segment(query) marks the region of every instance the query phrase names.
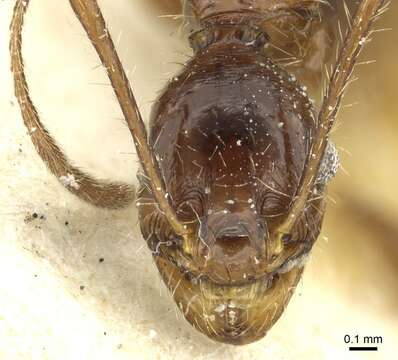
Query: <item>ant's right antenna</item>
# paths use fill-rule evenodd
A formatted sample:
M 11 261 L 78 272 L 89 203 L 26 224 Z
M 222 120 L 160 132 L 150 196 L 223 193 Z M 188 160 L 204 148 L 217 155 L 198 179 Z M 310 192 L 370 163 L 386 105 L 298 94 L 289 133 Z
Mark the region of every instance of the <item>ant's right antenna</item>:
M 282 244 L 282 236 L 290 233 L 297 220 L 304 211 L 308 201 L 311 196 L 328 141 L 329 134 L 334 124 L 341 101 L 352 74 L 355 65 L 358 57 L 368 38 L 374 20 L 387 9 L 388 3 L 386 0 L 362 0 L 341 49 L 326 92 L 324 96 L 321 108 L 318 117 L 318 126 L 317 133 L 312 144 L 304 173 L 302 177 L 300 188 L 291 206 L 288 217 L 279 229 L 277 236 L 276 242 Z

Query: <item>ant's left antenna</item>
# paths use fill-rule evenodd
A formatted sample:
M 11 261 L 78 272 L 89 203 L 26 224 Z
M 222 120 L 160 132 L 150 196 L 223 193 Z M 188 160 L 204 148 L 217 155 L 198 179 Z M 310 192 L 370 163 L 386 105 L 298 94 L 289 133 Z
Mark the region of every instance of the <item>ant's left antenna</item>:
M 96 50 L 102 63 L 106 70 L 123 113 L 136 147 L 137 153 L 145 174 L 150 179 L 150 187 L 159 207 L 169 222 L 175 233 L 181 236 L 187 235 L 187 228 L 178 219 L 165 188 L 165 184 L 160 174 L 159 166 L 153 150 L 149 144 L 146 129 L 139 110 L 130 85 L 106 25 L 104 18 L 96 0 L 70 0 L 70 4 Z
M 140 162 L 149 181 L 149 185 L 160 209 L 177 235 L 185 238 L 188 234 L 188 229 L 178 219 L 165 188 L 165 184 L 160 174 L 159 166 L 152 149 L 148 142 L 147 132 L 127 77 L 125 73 L 108 30 L 103 16 L 96 0 L 70 0 L 71 5 L 97 52 L 109 78 L 134 141 Z M 28 117 L 31 113 L 37 115 L 28 95 L 23 66 L 21 50 L 22 36 L 22 30 L 25 14 L 29 4 L 29 0 L 16 0 L 11 27 L 12 32 L 10 46 L 13 67 L 16 92 L 24 117 Z

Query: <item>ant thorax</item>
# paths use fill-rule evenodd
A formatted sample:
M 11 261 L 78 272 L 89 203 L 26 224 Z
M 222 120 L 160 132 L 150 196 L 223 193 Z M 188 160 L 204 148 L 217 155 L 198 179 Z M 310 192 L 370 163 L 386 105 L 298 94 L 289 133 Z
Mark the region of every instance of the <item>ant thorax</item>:
M 227 0 L 184 0 L 185 17 L 187 25 L 191 32 L 191 44 L 194 49 L 202 48 L 227 32 L 230 36 L 239 38 L 247 43 L 255 44 L 262 47 L 262 51 L 271 59 L 285 68 L 303 84 L 309 88 L 311 95 L 319 99 L 320 95 L 320 89 L 323 85 L 325 67 L 332 60 L 336 38 L 339 36 L 337 24 L 338 14 L 342 11 L 340 2 L 333 0 L 330 6 L 322 6 L 318 0 L 289 0 L 279 1 L 271 0 L 249 1 Z M 352 8 L 352 4 L 347 5 Z

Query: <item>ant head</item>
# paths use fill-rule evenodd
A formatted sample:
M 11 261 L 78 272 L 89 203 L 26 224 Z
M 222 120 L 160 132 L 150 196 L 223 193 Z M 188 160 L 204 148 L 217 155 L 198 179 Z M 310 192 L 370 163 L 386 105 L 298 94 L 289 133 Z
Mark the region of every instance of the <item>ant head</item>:
M 220 341 L 238 343 L 253 341 L 253 337 L 261 337 L 277 319 L 290 296 L 291 292 L 301 275 L 301 262 L 307 255 L 319 232 L 323 211 L 321 201 L 315 201 L 301 217 L 292 232 L 280 238 L 278 228 L 289 215 L 289 207 L 299 187 L 309 150 L 311 135 L 316 129 L 312 105 L 304 89 L 288 74 L 269 60 L 235 42 L 210 45 L 205 51 L 199 52 L 182 73 L 171 82 L 157 102 L 152 115 L 150 141 L 160 165 L 167 192 L 173 203 L 180 221 L 190 229 L 189 235 L 182 239 L 173 234 L 166 220 L 151 201 L 145 200 L 140 207 L 141 228 L 156 256 L 156 262 L 166 282 L 170 285 L 177 302 L 181 304 L 188 320 L 193 322 L 195 307 L 192 303 L 188 306 L 188 294 L 196 295 L 208 312 L 213 315 L 219 328 Z M 264 313 L 259 319 L 257 310 L 267 307 L 270 296 L 279 309 L 272 315 Z M 151 193 L 143 186 L 142 197 L 151 199 Z M 241 329 L 244 325 L 258 324 L 246 332 Z M 224 307 L 233 313 L 216 312 L 217 307 Z M 246 334 L 235 338 L 232 333 Z M 264 326 L 264 317 L 269 317 L 268 323 Z M 228 305 L 231 301 L 239 310 Z M 234 51 L 227 51 L 233 45 Z

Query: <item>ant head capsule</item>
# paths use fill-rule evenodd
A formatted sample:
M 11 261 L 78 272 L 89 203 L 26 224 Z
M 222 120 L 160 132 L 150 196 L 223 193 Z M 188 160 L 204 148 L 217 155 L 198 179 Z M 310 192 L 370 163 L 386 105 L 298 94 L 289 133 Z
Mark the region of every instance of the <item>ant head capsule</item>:
M 167 191 L 173 201 L 180 221 L 190 228 L 190 236 L 171 246 L 163 246 L 173 235 L 164 218 L 155 206 L 140 206 L 141 227 L 145 237 L 151 239 L 149 245 L 154 251 L 158 268 L 188 320 L 208 335 L 222 342 L 246 343 L 262 337 L 278 318 L 290 297 L 301 274 L 302 266 L 299 260 L 307 255 L 319 232 L 323 212 L 321 201 L 316 201 L 301 216 L 287 242 L 279 236 L 278 229 L 288 215 L 289 206 L 298 189 L 309 151 L 311 136 L 316 130 L 313 108 L 304 88 L 291 76 L 252 47 L 229 37 L 226 41 L 206 42 L 206 47 L 198 52 L 182 73 L 171 81 L 157 102 L 152 115 L 150 141 L 157 156 Z M 205 312 L 213 318 L 212 327 L 217 329 L 217 336 L 208 330 L 205 317 L 195 317 L 196 311 Z M 263 313 L 271 298 L 277 307 Z M 297 262 L 287 271 L 282 271 L 293 258 Z M 151 194 L 143 187 L 145 197 L 151 198 Z

